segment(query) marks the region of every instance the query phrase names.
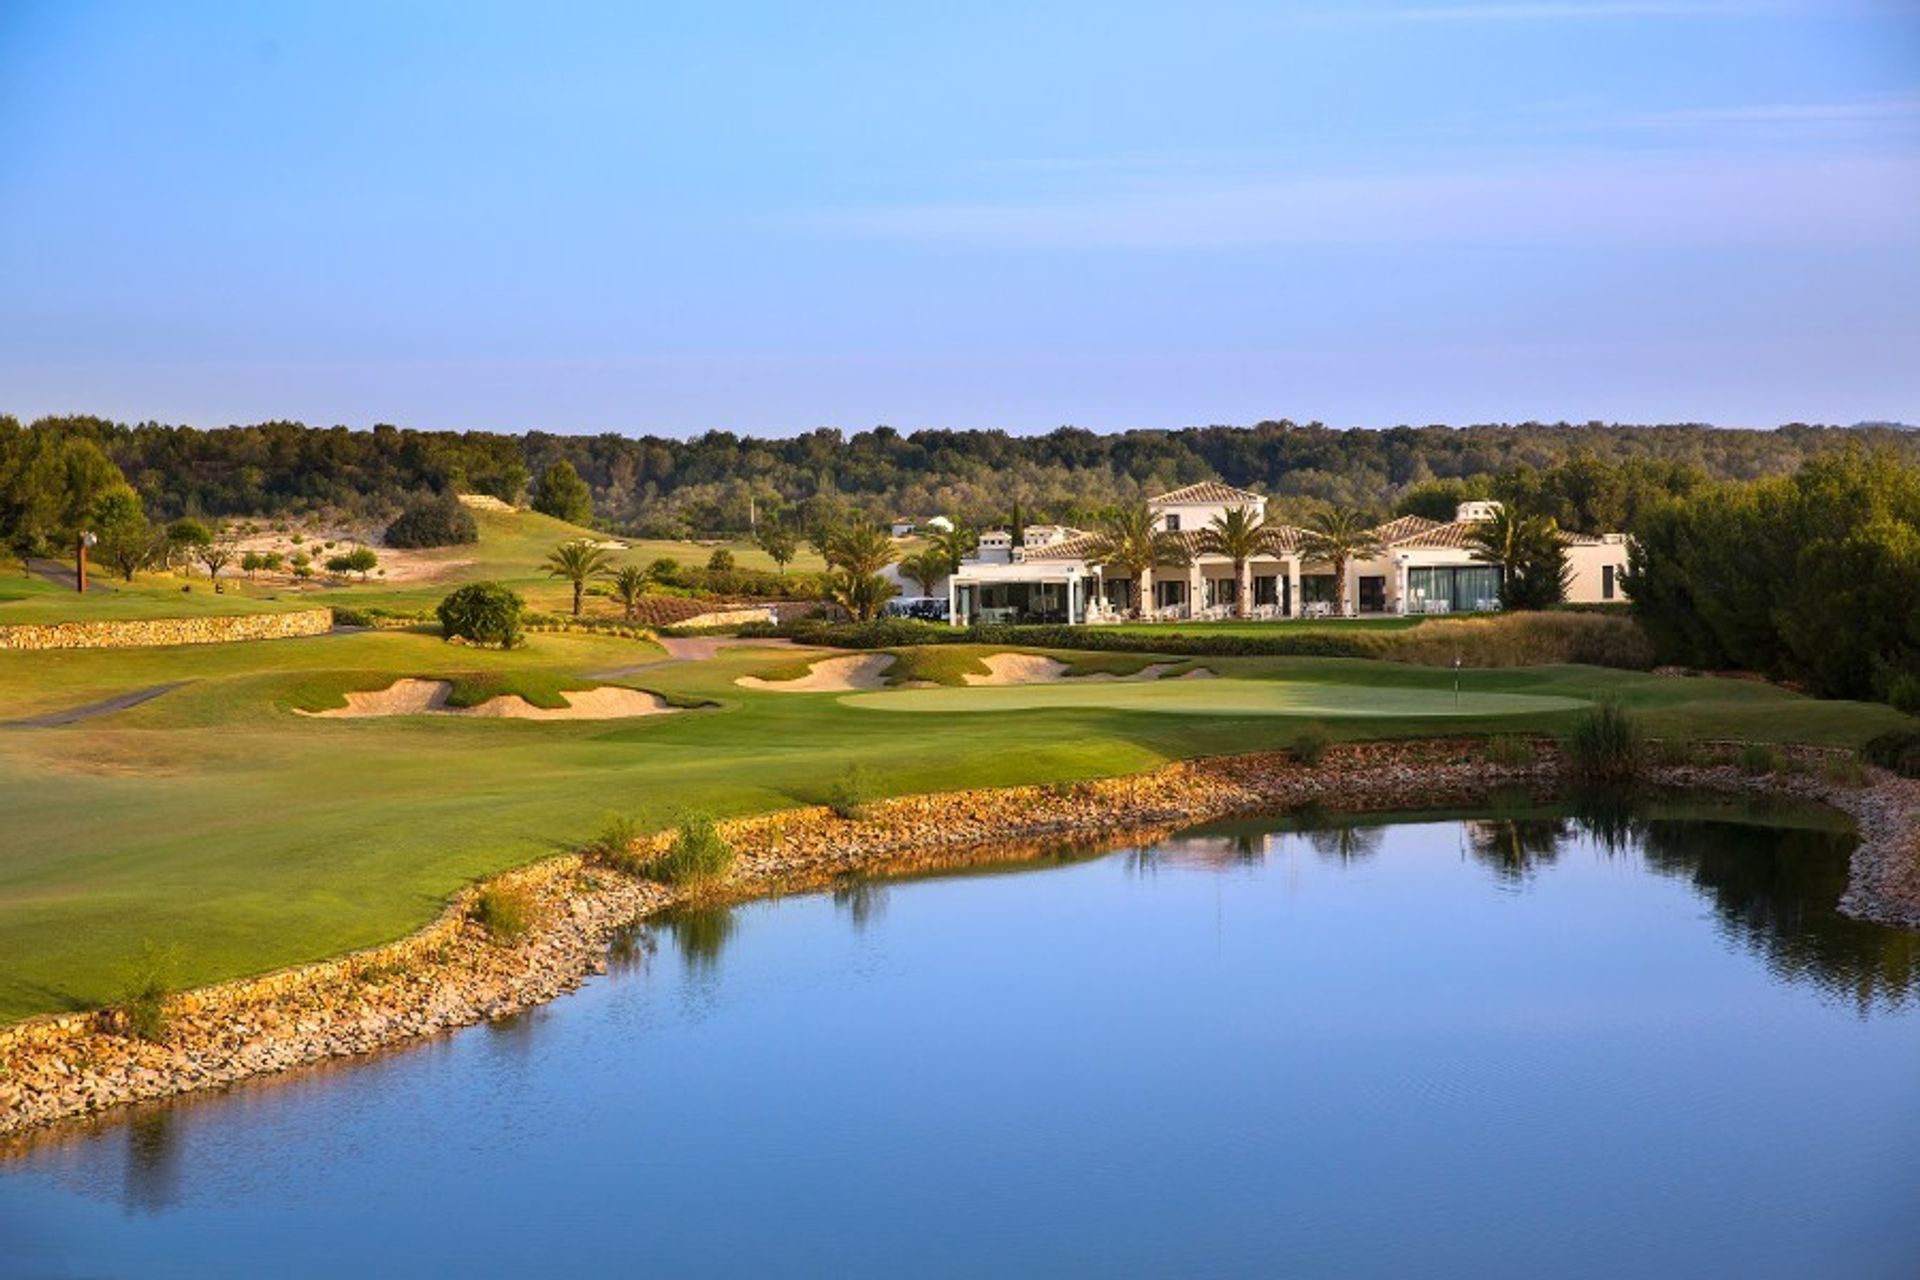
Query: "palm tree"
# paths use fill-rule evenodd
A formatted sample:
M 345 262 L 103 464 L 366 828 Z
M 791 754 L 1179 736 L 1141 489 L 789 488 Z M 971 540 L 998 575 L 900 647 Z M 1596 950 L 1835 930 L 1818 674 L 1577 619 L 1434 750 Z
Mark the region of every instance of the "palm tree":
M 614 573 L 611 582 L 614 594 L 622 603 L 624 616 L 627 621 L 636 620 L 638 603 L 651 582 L 651 574 L 646 568 L 636 565 L 625 565 Z
M 1198 543 L 1201 552 L 1228 558 L 1232 561 L 1237 586 L 1235 612 L 1242 619 L 1247 617 L 1251 590 L 1247 571 L 1249 560 L 1270 546 L 1275 532 L 1263 526 L 1261 515 L 1249 507 L 1243 506 L 1230 509 L 1215 517 L 1200 533 Z
M 922 596 L 931 597 L 936 584 L 953 571 L 946 554 L 930 546 L 914 554 L 903 558 L 900 562 L 900 568 L 903 574 L 914 581 L 920 588 Z
M 561 544 L 549 553 L 544 567 L 548 576 L 567 579 L 573 586 L 572 614 L 576 617 L 581 616 L 585 585 L 590 579 L 604 575 L 610 567 L 610 559 L 607 551 L 588 539 L 573 539 Z
M 1382 545 L 1361 513 L 1349 508 L 1337 508 L 1314 515 L 1301 543 L 1301 552 L 1304 559 L 1319 563 L 1330 563 L 1334 571 L 1336 611 L 1345 615 L 1347 595 L 1346 570 L 1350 560 L 1368 558 L 1383 553 Z
M 845 609 L 857 622 L 871 621 L 885 604 L 898 590 L 897 585 L 878 573 L 861 574 L 844 567 L 836 567 L 825 576 L 826 598 Z
M 857 578 L 876 575 L 899 558 L 898 550 L 885 530 L 871 524 L 853 523 L 830 532 L 824 540 L 824 555 L 830 565 L 845 570 Z
M 1501 505 L 1488 520 L 1478 522 L 1467 538 L 1476 558 L 1502 567 L 1500 597 L 1503 607 L 1514 609 L 1542 608 L 1563 598 L 1569 573 L 1564 545 L 1556 522 L 1549 516 L 1523 515 L 1510 506 Z
M 1088 559 L 1129 574 L 1135 581 L 1133 608 L 1136 617 L 1141 615 L 1150 596 L 1154 569 L 1158 564 L 1183 565 L 1190 560 L 1184 543 L 1177 535 L 1155 528 L 1153 515 L 1144 502 L 1114 511 L 1104 521 L 1087 553 Z
M 956 524 L 951 529 L 937 530 L 929 538 L 929 550 L 938 552 L 945 560 L 947 573 L 958 572 L 966 556 L 972 553 L 978 546 L 979 538 L 977 531 L 964 524 Z

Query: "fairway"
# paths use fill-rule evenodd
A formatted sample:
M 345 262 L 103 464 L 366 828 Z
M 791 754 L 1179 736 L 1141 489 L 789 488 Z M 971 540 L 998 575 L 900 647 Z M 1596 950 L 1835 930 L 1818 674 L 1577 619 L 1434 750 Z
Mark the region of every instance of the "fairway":
M 957 713 L 1070 708 L 1093 708 L 1191 715 L 1250 715 L 1336 717 L 1437 717 L 1521 715 L 1574 710 L 1589 704 L 1575 698 L 1488 692 L 1453 693 L 1443 689 L 1380 687 L 1288 680 L 1171 679 L 1148 683 L 1051 683 L 994 687 L 912 689 L 855 694 L 841 699 L 846 705 L 880 711 Z

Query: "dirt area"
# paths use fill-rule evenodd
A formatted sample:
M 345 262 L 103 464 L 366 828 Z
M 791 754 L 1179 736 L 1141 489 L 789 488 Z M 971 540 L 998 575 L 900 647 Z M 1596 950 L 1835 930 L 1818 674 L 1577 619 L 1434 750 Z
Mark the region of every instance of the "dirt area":
M 986 675 L 971 673 L 963 676 L 967 684 L 975 686 L 999 686 L 1054 682 L 1065 680 L 1092 682 L 1145 682 L 1162 678 L 1178 664 L 1166 662 L 1149 663 L 1133 674 L 1122 676 L 1107 672 L 1098 672 L 1078 677 L 1068 675 L 1069 665 L 1052 658 L 1033 654 L 1003 653 L 984 658 L 983 662 L 990 669 Z M 1178 678 L 1209 678 L 1214 673 L 1203 668 L 1197 668 Z
M 601 720 L 665 714 L 681 710 L 650 693 L 613 685 L 562 693 L 569 705 L 563 708 L 539 708 L 517 695 L 500 695 L 473 707 L 456 708 L 445 705 L 452 688 L 451 682 L 411 678 L 399 680 L 385 690 L 346 693 L 347 707 L 299 714 L 325 718 L 365 718 L 430 714 L 472 717 L 544 720 Z
M 869 691 L 886 688 L 885 673 L 896 662 L 892 654 L 867 654 L 824 659 L 812 664 L 807 675 L 794 680 L 770 681 L 752 676 L 741 676 L 734 682 L 743 687 L 770 691 L 796 693 Z

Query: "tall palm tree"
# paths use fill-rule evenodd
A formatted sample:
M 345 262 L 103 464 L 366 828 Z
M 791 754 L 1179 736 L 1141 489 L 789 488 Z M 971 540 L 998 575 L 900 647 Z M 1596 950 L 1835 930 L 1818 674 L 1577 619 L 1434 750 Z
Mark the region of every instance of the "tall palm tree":
M 1350 560 L 1368 558 L 1382 554 L 1383 547 L 1362 514 L 1354 509 L 1338 508 L 1314 515 L 1301 542 L 1302 559 L 1332 565 L 1335 579 L 1335 607 L 1344 616 L 1347 608 L 1347 568 Z
M 651 582 L 651 573 L 644 567 L 630 564 L 621 567 L 612 576 L 611 583 L 615 596 L 622 602 L 624 618 L 628 621 L 635 621 L 637 614 L 637 606 Z
M 979 535 L 974 529 L 962 523 L 945 530 L 936 530 L 929 539 L 929 549 L 937 552 L 945 558 L 948 573 L 958 572 L 966 556 L 972 553 L 979 543 Z
M 1500 594 L 1502 606 L 1511 609 L 1542 608 L 1563 598 L 1569 573 L 1564 546 L 1556 522 L 1549 516 L 1525 515 L 1505 504 L 1471 530 L 1467 539 L 1476 558 L 1502 567 Z
M 1198 543 L 1200 552 L 1228 558 L 1232 561 L 1237 588 L 1235 609 L 1236 617 L 1247 618 L 1251 591 L 1248 570 L 1249 560 L 1272 544 L 1275 531 L 1264 527 L 1261 514 L 1249 507 L 1243 506 L 1230 509 L 1215 517 L 1200 533 Z
M 607 551 L 586 539 L 574 539 L 561 544 L 549 553 L 544 566 L 548 576 L 567 579 L 573 587 L 572 614 L 576 617 L 581 616 L 585 586 L 590 579 L 604 575 L 610 567 L 610 559 Z
M 888 533 L 875 525 L 855 522 L 832 531 L 824 540 L 825 557 L 830 565 L 842 569 L 859 578 L 876 575 L 899 558 L 899 553 Z
M 904 557 L 900 562 L 901 572 L 919 586 L 923 597 L 932 596 L 935 585 L 944 577 L 954 571 L 947 556 L 936 548 L 930 546 L 914 554 Z
M 1105 566 L 1124 571 L 1135 580 L 1133 611 L 1136 617 L 1142 614 L 1150 597 L 1155 566 L 1163 564 L 1173 566 L 1185 565 L 1190 559 L 1183 542 L 1177 535 L 1155 528 L 1152 514 L 1144 502 L 1112 512 L 1104 521 L 1087 553 L 1089 559 Z

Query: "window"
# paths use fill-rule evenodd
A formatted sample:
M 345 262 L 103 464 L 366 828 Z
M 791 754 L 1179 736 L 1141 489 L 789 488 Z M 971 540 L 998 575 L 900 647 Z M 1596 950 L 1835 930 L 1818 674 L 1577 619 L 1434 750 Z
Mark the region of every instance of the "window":
M 1606 564 L 1602 569 L 1602 584 L 1601 593 L 1603 600 L 1611 600 L 1615 598 L 1615 566 Z
M 1447 600 L 1452 611 L 1459 612 L 1497 607 L 1501 570 L 1498 565 L 1446 567 L 1408 568 L 1407 586 L 1410 608 L 1432 600 Z
M 1181 530 L 1180 516 L 1176 513 L 1169 513 L 1164 516 L 1165 524 L 1165 530 L 1171 532 L 1177 532 Z

